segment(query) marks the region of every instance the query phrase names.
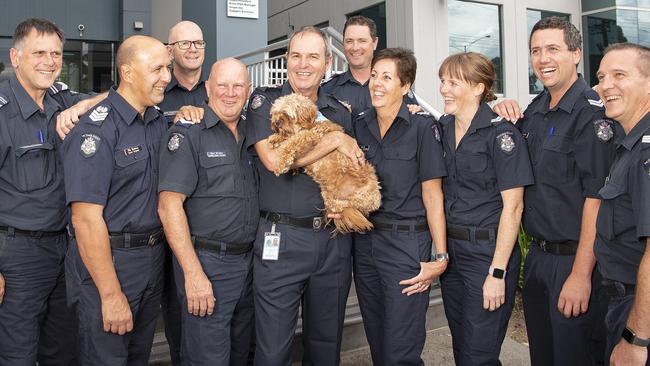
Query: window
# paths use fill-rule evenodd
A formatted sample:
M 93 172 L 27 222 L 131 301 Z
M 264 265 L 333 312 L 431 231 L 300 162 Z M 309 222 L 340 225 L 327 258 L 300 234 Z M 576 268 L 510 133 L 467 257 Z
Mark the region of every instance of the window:
M 496 72 L 495 92 L 500 94 L 504 92 L 503 87 L 503 76 L 502 53 L 500 7 L 495 5 L 456 0 L 449 0 L 448 4 L 449 30 L 449 54 L 464 52 L 480 52 L 493 62 Z
M 66 41 L 64 46 L 62 71 L 59 80 L 69 85 L 70 89 L 85 93 L 106 91 L 111 86 L 116 83 L 114 68 L 115 51 L 116 47 L 113 43 L 93 43 L 78 41 Z
M 11 38 L 0 38 L 0 82 L 9 79 L 14 73 L 12 65 L 10 59 L 9 55 L 9 51 L 13 43 Z
M 565 19 L 570 21 L 570 16 L 566 14 L 554 12 L 528 9 L 527 12 L 527 34 L 529 39 L 533 27 L 541 19 L 553 16 L 557 16 Z M 537 94 L 543 91 L 544 88 L 542 83 L 538 80 L 533 71 L 530 57 L 529 53 L 528 58 L 529 68 L 528 66 L 529 89 L 529 94 Z

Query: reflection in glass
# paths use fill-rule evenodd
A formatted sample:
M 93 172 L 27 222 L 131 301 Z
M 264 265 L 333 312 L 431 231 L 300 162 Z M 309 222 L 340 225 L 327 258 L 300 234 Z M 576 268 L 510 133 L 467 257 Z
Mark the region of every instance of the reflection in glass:
M 497 78 L 495 85 L 496 93 L 503 93 L 503 71 L 502 60 L 501 27 L 500 7 L 498 5 L 484 4 L 466 1 L 453 0 L 449 0 L 448 4 L 449 28 L 449 53 L 452 54 L 463 52 L 478 52 L 484 54 L 495 66 Z
M 59 79 L 69 85 L 70 89 L 85 93 L 92 92 L 98 92 L 105 91 L 115 83 L 114 70 L 114 47 L 113 43 L 92 43 L 77 41 L 67 41 L 64 46 L 62 71 Z
M 560 17 L 567 20 L 571 20 L 568 14 L 546 11 L 527 9 L 527 33 L 529 40 L 532 29 L 537 22 L 542 19 L 548 17 L 555 16 Z M 528 66 L 529 90 L 529 94 L 537 94 L 543 91 L 544 87 L 542 83 L 538 80 L 533 71 L 530 57 L 530 53 L 528 57 L 529 68 Z
M 9 79 L 14 73 L 14 71 L 10 59 L 9 55 L 9 51 L 13 43 L 11 38 L 0 38 L 0 82 Z

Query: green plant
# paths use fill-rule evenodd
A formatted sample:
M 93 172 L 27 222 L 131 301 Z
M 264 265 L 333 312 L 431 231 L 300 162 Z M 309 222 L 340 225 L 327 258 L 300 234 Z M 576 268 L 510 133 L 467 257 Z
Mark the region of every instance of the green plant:
M 523 277 L 524 273 L 523 270 L 525 259 L 529 249 L 530 244 L 532 240 L 532 236 L 528 235 L 523 228 L 523 225 L 521 225 L 519 230 L 518 241 L 522 256 L 521 257 L 521 262 L 519 274 L 519 289 L 523 288 Z

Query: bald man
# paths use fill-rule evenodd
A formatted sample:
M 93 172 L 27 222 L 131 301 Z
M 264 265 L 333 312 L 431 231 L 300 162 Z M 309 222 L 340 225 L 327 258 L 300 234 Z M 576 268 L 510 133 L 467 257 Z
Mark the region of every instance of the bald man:
M 169 54 L 161 42 L 146 36 L 134 36 L 125 40 L 117 52 L 117 66 L 121 82 L 118 87 L 109 91 L 107 98 L 82 117 L 77 126 L 64 140 L 62 151 L 64 165 L 66 200 L 70 206 L 73 238 L 66 262 L 66 277 L 69 301 L 76 306 L 80 329 L 80 359 L 82 365 L 147 365 L 161 300 L 164 251 L 163 232 L 157 214 L 157 166 L 160 142 L 166 130 L 166 124 L 160 111 L 153 107 L 162 101 L 165 88 L 171 79 Z
M 213 65 L 206 87 L 209 98 L 202 121 L 198 124 L 178 123 L 170 128 L 166 145 L 162 149 L 160 158 L 159 201 L 159 213 L 167 239 L 174 253 L 174 273 L 177 290 L 181 297 L 183 324 L 181 348 L 181 357 L 184 365 L 245 365 L 250 334 L 245 336 L 240 332 L 252 329 L 252 244 L 255 238 L 259 216 L 256 180 L 251 156 L 247 153 L 244 121 L 240 116 L 249 94 L 250 84 L 246 67 L 241 61 L 229 58 L 217 62 Z M 234 347 L 231 355 L 231 342 L 244 347 Z

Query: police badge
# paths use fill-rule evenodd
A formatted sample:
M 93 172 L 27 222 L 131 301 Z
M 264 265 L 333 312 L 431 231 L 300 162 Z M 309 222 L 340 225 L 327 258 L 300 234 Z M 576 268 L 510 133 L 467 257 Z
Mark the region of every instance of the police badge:
M 500 134 L 496 137 L 499 147 L 504 153 L 508 154 L 508 155 L 512 153 L 516 146 L 516 145 L 512 137 L 512 132 L 505 132 Z
M 262 104 L 265 98 L 263 95 L 259 94 L 256 94 L 251 101 L 250 105 L 252 110 L 255 110 L 259 108 Z
M 80 150 L 83 156 L 87 158 L 93 156 L 96 152 L 98 147 L 101 140 L 97 135 L 91 134 L 84 134 L 81 136 L 82 142 L 81 140 Z
M 610 122 L 606 120 L 598 120 L 594 122 L 596 136 L 597 136 L 600 141 L 606 142 L 610 140 L 613 136 L 614 132 Z
M 168 141 L 167 147 L 170 152 L 175 152 L 180 146 L 180 145 L 184 138 L 184 135 L 183 135 L 179 133 L 173 133 L 170 137 Z

